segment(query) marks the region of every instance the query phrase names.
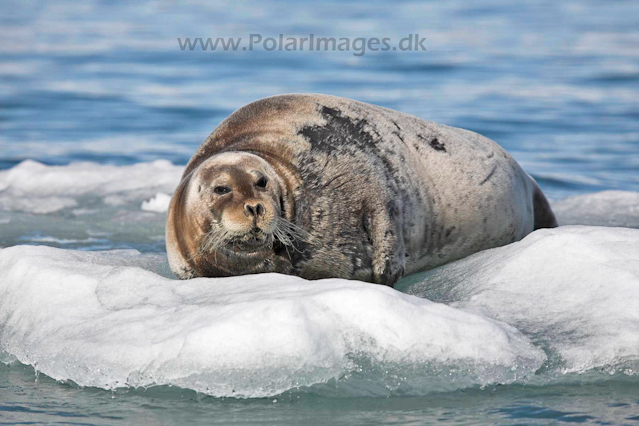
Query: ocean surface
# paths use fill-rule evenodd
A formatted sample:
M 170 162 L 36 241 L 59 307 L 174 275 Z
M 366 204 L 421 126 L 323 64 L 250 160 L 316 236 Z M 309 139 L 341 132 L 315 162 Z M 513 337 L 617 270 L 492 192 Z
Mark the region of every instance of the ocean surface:
M 350 1 L 313 3 L 240 1 L 42 2 L 0 1 L 0 249 L 0 309 L 0 423 L 121 424 L 430 424 L 522 424 L 555 423 L 638 424 L 639 418 L 639 144 L 639 3 L 627 1 L 435 2 Z M 483 134 L 504 146 L 547 193 L 562 225 L 588 225 L 532 234 L 524 241 L 402 280 L 397 291 L 341 280 L 311 283 L 278 276 L 179 284 L 172 281 L 165 261 L 164 224 L 167 203 L 187 161 L 210 132 L 235 109 L 265 96 L 296 92 L 326 93 L 372 103 Z M 251 34 L 267 38 L 329 37 L 355 39 L 388 38 L 392 48 L 411 33 L 425 39 L 426 50 L 340 51 L 246 49 Z M 181 49 L 184 39 L 243 38 L 239 50 Z

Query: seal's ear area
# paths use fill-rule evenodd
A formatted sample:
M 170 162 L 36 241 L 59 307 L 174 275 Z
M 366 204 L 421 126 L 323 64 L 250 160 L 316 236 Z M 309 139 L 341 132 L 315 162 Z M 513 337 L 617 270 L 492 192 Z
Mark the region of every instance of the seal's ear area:
M 192 278 L 197 275 L 193 258 L 194 253 L 189 232 L 189 225 L 186 217 L 187 207 L 186 205 L 190 179 L 190 174 L 182 180 L 174 192 L 171 200 L 167 214 L 166 233 L 166 247 L 170 268 L 177 277 L 181 279 L 187 279 Z
M 181 208 L 186 200 L 186 192 L 190 179 L 190 174 L 187 179 L 183 179 L 178 185 L 173 194 L 171 200 L 169 207 L 169 214 L 171 213 L 175 214 L 184 209 Z

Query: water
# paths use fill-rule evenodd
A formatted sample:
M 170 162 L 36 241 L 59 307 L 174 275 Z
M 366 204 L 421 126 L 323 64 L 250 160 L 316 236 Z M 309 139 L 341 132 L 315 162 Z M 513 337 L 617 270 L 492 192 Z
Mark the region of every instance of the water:
M 220 399 L 202 396 L 190 391 L 166 388 L 112 393 L 88 388 L 82 389 L 60 384 L 42 375 L 35 382 L 33 369 L 22 366 L 8 368 L 0 365 L 3 378 L 2 389 L 4 399 L 0 412 L 5 422 L 23 421 L 74 424 L 115 424 L 125 422 L 139 424 L 262 424 L 266 425 L 307 424 L 352 424 L 417 425 L 437 423 L 487 424 L 536 424 L 554 422 L 616 424 L 633 424 L 638 420 L 639 402 L 637 385 L 622 378 L 610 378 L 588 385 L 563 384 L 548 386 L 499 386 L 430 395 L 428 398 L 359 398 L 341 399 L 309 396 L 302 394 L 288 394 L 275 398 L 256 400 Z
M 231 5 L 196 2 L 188 7 L 169 1 L 148 2 L 134 6 L 123 3 L 86 2 L 81 6 L 63 2 L 32 7 L 4 0 L 2 23 L 4 44 L 2 48 L 2 166 L 8 167 L 27 157 L 55 165 L 80 160 L 128 164 L 160 157 L 183 165 L 210 131 L 233 110 L 260 97 L 287 92 L 318 92 L 344 96 L 404 111 L 427 119 L 474 130 L 498 141 L 540 181 L 551 197 L 561 198 L 576 192 L 638 188 L 639 92 L 638 32 L 633 18 L 639 11 L 635 2 L 529 2 L 515 6 L 499 0 L 468 5 L 464 2 L 430 3 L 334 2 L 311 5 L 282 2 L 235 2 Z M 359 57 L 350 52 L 288 52 L 255 50 L 251 52 L 180 51 L 177 37 L 246 37 L 252 33 L 293 36 L 389 37 L 395 42 L 412 32 L 427 38 L 427 52 L 371 52 Z
M 85 250 L 132 248 L 145 252 L 163 252 L 163 214 L 140 210 L 141 202 L 161 193 L 170 193 L 182 167 L 213 128 L 236 108 L 264 96 L 293 92 L 317 92 L 343 96 L 407 112 L 434 121 L 477 131 L 499 142 L 535 177 L 551 200 L 606 190 L 639 191 L 639 29 L 636 24 L 639 4 L 631 2 L 528 2 L 516 5 L 503 1 L 427 3 L 360 1 L 301 4 L 286 1 L 215 4 L 195 1 L 186 6 L 168 0 L 133 4 L 122 2 L 66 2 L 27 4 L 3 0 L 0 21 L 0 168 L 9 170 L 27 158 L 66 169 L 36 173 L 35 186 L 0 191 L 0 245 L 41 244 Z M 292 391 L 275 398 L 242 400 L 214 398 L 173 387 L 110 391 L 58 382 L 16 363 L 0 367 L 0 419 L 6 421 L 89 423 L 261 422 L 267 424 L 326 423 L 328 418 L 341 423 L 401 424 L 438 422 L 501 423 L 569 422 L 632 423 L 639 419 L 637 377 L 593 371 L 550 383 L 474 387 L 416 397 L 392 395 L 386 398 L 339 397 L 320 392 Z M 370 52 L 358 57 L 351 52 L 181 51 L 177 37 L 247 37 L 252 33 L 274 36 L 390 37 L 394 43 L 411 32 L 426 38 L 427 52 Z M 113 170 L 85 164 L 92 174 L 66 166 L 79 160 L 116 166 Z M 139 163 L 165 159 L 176 165 L 158 164 L 155 171 L 139 170 Z M 146 180 L 142 188 L 125 187 L 133 175 Z M 36 214 L 33 204 L 50 206 L 47 214 Z

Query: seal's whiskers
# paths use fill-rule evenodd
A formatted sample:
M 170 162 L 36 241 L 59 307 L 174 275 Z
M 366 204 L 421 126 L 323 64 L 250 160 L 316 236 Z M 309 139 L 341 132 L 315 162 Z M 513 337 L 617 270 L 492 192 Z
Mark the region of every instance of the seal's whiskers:
M 290 247 L 299 252 L 295 245 L 296 242 L 308 242 L 310 235 L 306 230 L 283 218 L 279 217 L 276 223 L 272 234 L 286 247 Z
M 200 245 L 200 252 L 206 252 L 215 251 L 228 243 L 234 238 L 234 234 L 220 226 L 221 227 L 212 227 L 210 231 L 202 238 L 202 242 Z

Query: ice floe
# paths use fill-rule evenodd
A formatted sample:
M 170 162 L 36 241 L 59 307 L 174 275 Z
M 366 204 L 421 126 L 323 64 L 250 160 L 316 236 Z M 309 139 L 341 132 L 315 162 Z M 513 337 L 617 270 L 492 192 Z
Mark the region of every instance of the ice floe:
M 146 200 L 142 202 L 141 209 L 145 211 L 149 211 L 161 213 L 167 212 L 171 199 L 171 195 L 163 193 L 157 193 L 152 199 Z
M 93 163 L 74 163 L 64 166 L 50 166 L 27 160 L 8 170 L 0 171 L 0 246 L 9 246 L 29 241 L 36 242 L 46 238 L 56 245 L 55 241 L 75 241 L 69 247 L 91 249 L 102 249 L 132 247 L 153 251 L 163 251 L 164 217 L 171 194 L 179 181 L 184 168 L 165 161 L 159 161 L 122 166 L 104 165 Z M 106 237 L 99 242 L 90 239 L 96 234 Z
M 49 166 L 30 160 L 26 160 L 10 169 L 0 172 L 0 207 L 4 210 L 15 210 L 43 214 L 55 212 L 65 208 L 77 206 L 83 197 L 98 198 L 104 199 L 119 196 L 124 203 L 148 198 L 159 191 L 171 193 L 179 181 L 183 168 L 162 160 L 125 166 L 104 165 L 86 162 L 74 163 L 64 166 Z
M 558 228 L 538 230 L 519 242 L 478 253 L 467 258 L 409 278 L 403 282 L 400 288 L 409 293 L 486 315 L 506 322 L 521 331 L 550 354 L 551 362 L 547 368 L 558 373 L 581 373 L 595 368 L 611 372 L 639 372 L 639 229 L 568 226 Z
M 344 280 L 307 281 L 296 277 L 268 274 L 218 279 L 170 280 L 155 273 L 166 266 L 154 255 L 142 255 L 133 251 L 81 252 L 46 247 L 18 246 L 0 250 L 0 341 L 6 357 L 10 356 L 56 379 L 71 380 L 80 385 L 107 388 L 161 384 L 175 385 L 218 396 L 256 397 L 274 395 L 296 387 L 345 380 L 344 391 L 360 395 L 398 393 L 416 394 L 479 384 L 509 382 L 533 373 L 545 360 L 545 354 L 514 328 L 491 318 L 405 294 L 384 286 Z
M 552 207 L 561 225 L 583 225 L 616 226 L 639 228 L 639 192 L 625 191 L 604 191 L 595 193 L 570 197 L 553 203 Z
M 556 380 L 558 376 L 596 371 L 636 374 L 639 363 L 639 229 L 570 226 L 534 232 L 520 242 L 488 251 L 400 281 L 398 288 L 410 294 L 381 286 L 337 279 L 313 281 L 273 273 L 220 279 L 171 280 L 163 254 L 141 254 L 136 251 L 81 252 L 47 247 L 18 246 L 0 250 L 0 339 L 6 360 L 16 359 L 54 378 L 104 388 L 131 386 L 176 385 L 216 396 L 257 397 L 274 395 L 292 389 L 333 385 L 330 391 L 353 395 L 421 394 L 482 384 Z

